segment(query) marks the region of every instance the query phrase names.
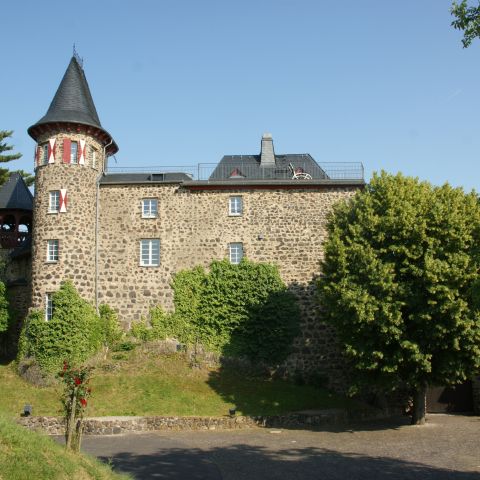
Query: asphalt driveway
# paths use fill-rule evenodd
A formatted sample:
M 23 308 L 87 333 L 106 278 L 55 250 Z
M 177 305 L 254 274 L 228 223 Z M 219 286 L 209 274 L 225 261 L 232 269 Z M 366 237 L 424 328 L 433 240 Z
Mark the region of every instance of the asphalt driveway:
M 366 480 L 385 479 L 480 480 L 480 416 L 429 415 L 427 425 L 422 427 L 410 426 L 406 417 L 386 422 L 378 422 L 337 429 L 317 430 L 256 429 L 231 431 L 169 432 L 107 436 L 84 436 L 83 450 L 113 464 L 116 470 L 130 473 L 136 479 L 232 480 L 249 479 L 301 480 L 319 479 Z

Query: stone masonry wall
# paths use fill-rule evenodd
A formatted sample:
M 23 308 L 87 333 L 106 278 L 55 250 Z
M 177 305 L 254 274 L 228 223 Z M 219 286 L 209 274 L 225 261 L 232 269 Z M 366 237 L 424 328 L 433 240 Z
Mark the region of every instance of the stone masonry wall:
M 170 285 L 174 272 L 199 265 L 208 266 L 212 260 L 228 257 L 228 242 L 243 242 L 245 256 L 251 260 L 278 264 L 282 279 L 300 299 L 303 311 L 302 335 L 295 341 L 295 352 L 288 361 L 289 371 L 314 372 L 326 375 L 334 386 L 336 377 L 341 384 L 340 372 L 344 368 L 336 347 L 334 333 L 329 327 L 319 322 L 313 296 L 315 279 L 319 273 L 319 263 L 323 255 L 322 244 L 326 237 L 326 219 L 334 203 L 355 193 L 358 187 L 333 187 L 323 186 L 313 189 L 245 189 L 193 191 L 174 184 L 150 184 L 146 185 L 102 185 L 100 198 L 101 210 L 99 302 L 109 304 L 118 312 L 121 320 L 127 324 L 148 316 L 149 310 L 153 305 L 161 305 L 168 310 L 173 308 L 173 296 Z M 140 239 L 160 238 L 160 265 L 156 267 L 140 267 Z M 144 219 L 141 215 L 141 198 L 157 198 L 159 214 L 156 219 Z M 233 195 L 241 195 L 243 200 L 243 216 L 229 216 L 229 197 Z
M 39 145 L 51 138 L 56 138 L 56 150 L 55 163 L 38 166 L 36 170 L 36 177 L 33 219 L 32 266 L 32 306 L 36 308 L 45 308 L 45 294 L 57 290 L 63 280 L 70 279 L 83 297 L 90 301 L 94 301 L 95 275 L 95 228 L 96 206 L 96 185 L 103 152 L 100 144 L 90 136 L 66 131 L 60 131 L 55 135 L 49 134 L 39 140 Z M 62 163 L 64 137 L 76 141 L 82 139 L 87 142 L 87 156 L 85 165 Z M 49 191 L 67 189 L 67 211 L 63 213 L 49 213 Z M 53 263 L 47 261 L 47 240 L 59 239 L 59 260 Z M 97 163 L 94 169 L 91 163 L 93 147 L 97 152 Z

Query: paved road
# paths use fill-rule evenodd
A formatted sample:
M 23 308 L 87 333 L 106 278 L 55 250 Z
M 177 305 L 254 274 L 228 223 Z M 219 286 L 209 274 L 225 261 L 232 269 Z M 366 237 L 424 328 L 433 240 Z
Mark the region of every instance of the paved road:
M 83 450 L 113 463 L 115 470 L 129 472 L 135 479 L 230 480 L 259 479 L 274 480 L 374 480 L 378 479 L 453 480 L 480 480 L 480 417 L 431 415 L 425 427 L 408 426 L 406 418 L 384 423 L 361 424 L 351 428 L 316 431 L 295 430 L 259 429 L 233 431 L 165 432 L 116 436 L 84 436 Z

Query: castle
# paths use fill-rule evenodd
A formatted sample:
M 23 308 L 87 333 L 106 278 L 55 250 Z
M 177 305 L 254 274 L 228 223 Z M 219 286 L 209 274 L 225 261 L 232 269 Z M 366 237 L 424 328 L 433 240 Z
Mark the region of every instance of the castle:
M 334 377 L 341 363 L 332 346 L 334 339 L 333 332 L 318 320 L 313 298 L 314 282 L 318 275 L 328 215 L 334 203 L 353 194 L 364 185 L 362 165 L 358 164 L 321 166 L 308 154 L 275 154 L 271 134 L 262 135 L 260 155 L 226 155 L 214 168 L 199 166 L 194 177 L 190 172 L 110 173 L 107 159 L 119 150 L 112 136 L 101 125 L 82 66 L 78 58 L 73 56 L 47 113 L 27 131 L 36 142 L 31 259 L 31 273 L 23 308 L 43 309 L 46 321 L 51 317 L 53 308 L 51 296 L 65 279 L 71 279 L 81 296 L 96 305 L 107 303 L 118 312 L 120 320 L 126 325 L 147 316 L 152 306 L 160 305 L 168 310 L 174 306 L 170 283 L 175 272 L 199 265 L 208 266 L 212 260 L 226 258 L 236 264 L 244 256 L 251 260 L 277 264 L 283 280 L 300 299 L 302 307 L 302 336 L 296 340 L 294 353 L 289 361 L 293 369 L 310 370 L 324 367 Z M 10 180 L 17 184 L 21 179 Z

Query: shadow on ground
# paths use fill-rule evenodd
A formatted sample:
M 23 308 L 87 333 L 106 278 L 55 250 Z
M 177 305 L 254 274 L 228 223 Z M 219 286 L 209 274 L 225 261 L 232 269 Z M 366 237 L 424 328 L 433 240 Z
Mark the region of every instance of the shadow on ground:
M 240 444 L 226 447 L 217 447 L 206 450 L 178 448 L 158 451 L 147 455 L 136 455 L 129 453 L 119 453 L 110 458 L 99 458 L 112 464 L 115 470 L 129 473 L 137 479 L 151 478 L 164 479 L 203 479 L 208 480 L 267 479 L 285 480 L 296 479 L 308 480 L 318 479 L 327 480 L 332 479 L 373 480 L 377 479 L 398 480 L 418 479 L 427 480 L 479 480 L 479 473 L 437 468 L 422 464 L 390 458 L 367 456 L 345 452 L 341 453 L 332 450 L 320 448 L 288 448 L 272 451 L 263 447 Z

